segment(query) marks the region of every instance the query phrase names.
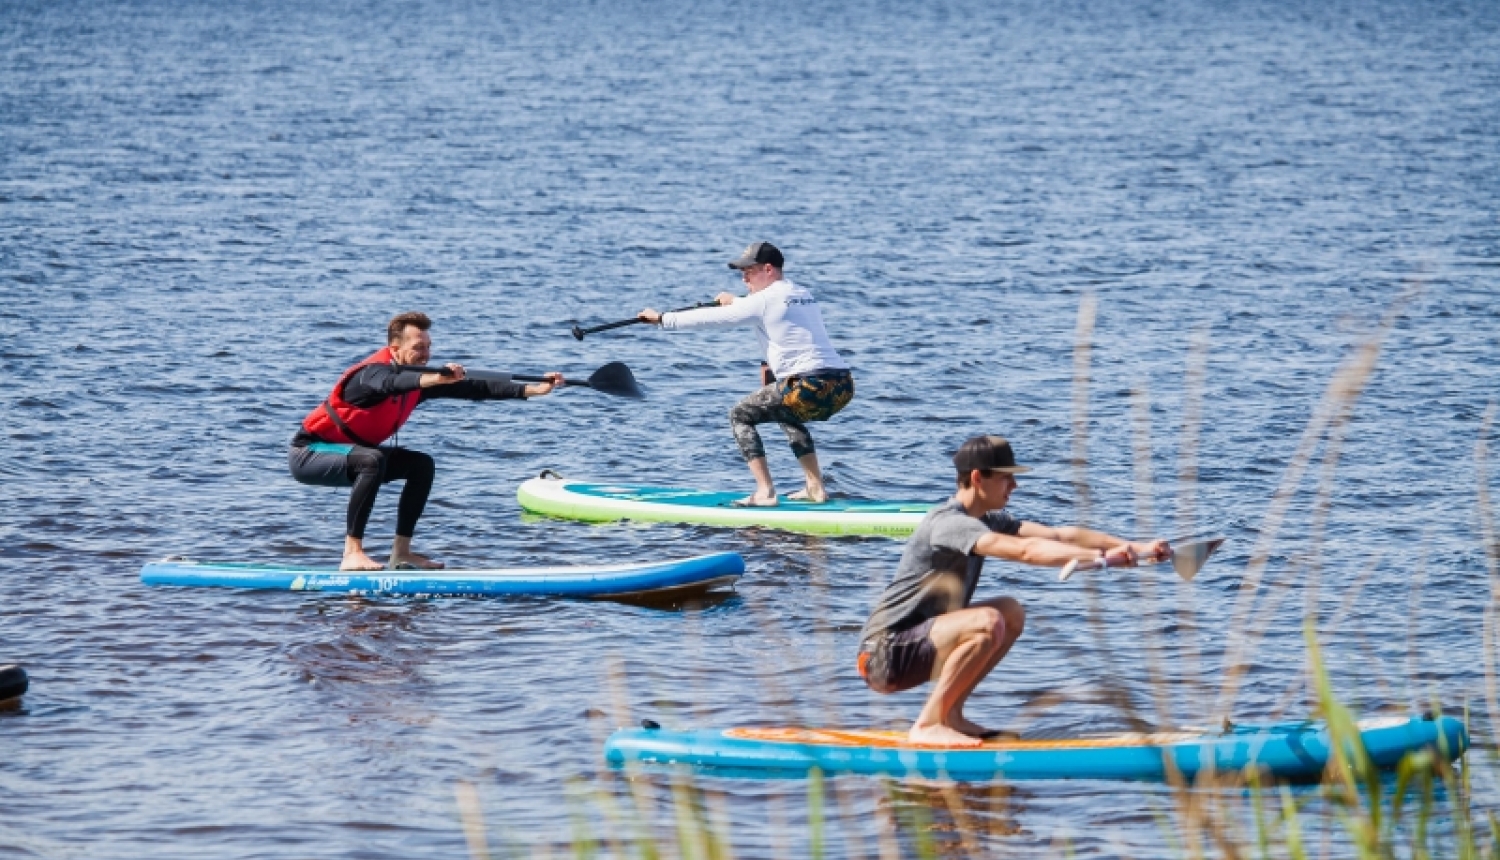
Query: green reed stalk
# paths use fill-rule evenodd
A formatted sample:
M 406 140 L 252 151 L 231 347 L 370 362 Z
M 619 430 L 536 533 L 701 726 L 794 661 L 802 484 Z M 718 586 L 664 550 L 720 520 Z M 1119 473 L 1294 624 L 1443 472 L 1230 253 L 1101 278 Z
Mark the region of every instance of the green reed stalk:
M 808 818 L 811 856 L 816 860 L 822 860 L 824 844 L 824 777 L 821 769 L 813 768 L 808 775 Z
M 1261 783 L 1259 768 L 1247 768 L 1246 778 L 1250 790 L 1249 794 L 1256 831 L 1256 838 L 1261 860 L 1270 860 L 1270 833 L 1266 820 L 1266 815 L 1263 800 L 1263 788 Z
M 573 842 L 573 853 L 576 860 L 589 860 L 599 855 L 599 842 L 593 836 L 583 809 L 580 808 L 580 796 L 584 791 L 583 786 L 576 781 L 572 781 L 570 787 L 577 789 L 568 793 L 569 816 L 572 822 Z
M 621 857 L 625 855 L 624 844 L 618 834 L 627 832 L 631 823 L 624 819 L 614 796 L 607 788 L 612 780 L 596 779 L 594 789 L 591 794 L 606 823 L 607 834 L 604 841 L 610 856 Z
M 1500 693 L 1497 689 L 1494 653 L 1497 646 L 1495 629 L 1500 620 L 1500 542 L 1497 538 L 1488 484 L 1488 440 L 1489 432 L 1496 415 L 1496 404 L 1492 401 L 1487 409 L 1476 441 L 1474 457 L 1480 534 L 1490 582 L 1491 598 L 1485 611 L 1483 645 L 1487 695 L 1492 730 L 1495 734 L 1495 742 L 1500 746 Z
M 931 832 L 932 822 L 926 808 L 919 804 L 900 800 L 889 783 L 886 784 L 887 796 L 896 811 L 895 818 L 899 826 L 903 821 L 916 843 L 917 856 L 926 860 L 938 857 L 938 849 Z
M 1391 821 L 1387 831 L 1387 844 L 1395 844 L 1395 823 L 1402 819 L 1405 795 L 1414 782 L 1420 804 L 1416 823 L 1411 837 L 1410 848 L 1412 860 L 1422 860 L 1430 856 L 1428 849 L 1427 827 L 1430 819 L 1434 790 L 1432 756 L 1426 751 L 1404 758 L 1397 767 L 1397 780 L 1392 803 Z
M 1335 782 L 1329 797 L 1342 807 L 1340 818 L 1362 857 L 1378 858 L 1382 812 L 1380 775 L 1365 747 L 1355 717 L 1334 695 L 1326 667 L 1322 659 L 1313 622 L 1309 620 L 1303 629 L 1320 710 L 1327 724 L 1330 746 L 1329 771 Z M 1359 808 L 1361 797 L 1365 800 L 1364 809 Z
M 1171 848 L 1172 855 L 1182 857 L 1190 856 L 1185 845 L 1177 833 L 1184 828 L 1178 823 L 1174 821 L 1167 813 L 1160 810 L 1155 810 L 1153 815 L 1164 843 Z M 1174 793 L 1178 793 L 1178 786 L 1173 786 Z
M 710 852 L 705 849 L 705 837 L 699 827 L 699 819 L 694 810 L 695 806 L 691 773 L 684 769 L 674 774 L 672 781 L 672 794 L 674 809 L 675 832 L 677 837 L 678 856 L 685 860 L 707 860 Z
M 1282 803 L 1282 813 L 1286 831 L 1285 838 L 1286 856 L 1292 860 L 1306 860 L 1307 853 L 1303 844 L 1299 819 L 1298 807 L 1290 788 L 1283 784 L 1280 791 Z

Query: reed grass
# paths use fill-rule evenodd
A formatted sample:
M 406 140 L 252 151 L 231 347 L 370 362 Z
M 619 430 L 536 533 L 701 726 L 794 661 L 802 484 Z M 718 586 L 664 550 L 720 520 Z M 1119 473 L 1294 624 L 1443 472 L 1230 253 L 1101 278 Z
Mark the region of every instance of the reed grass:
M 1320 632 L 1317 622 L 1322 545 L 1334 494 L 1337 468 L 1357 402 L 1377 369 L 1383 341 L 1410 299 L 1401 297 L 1337 369 L 1311 415 L 1268 506 L 1235 600 L 1219 690 L 1197 689 L 1202 648 L 1191 584 L 1179 583 L 1175 620 L 1159 614 L 1165 605 L 1151 576 L 1134 580 L 1143 614 L 1142 648 L 1156 726 L 1170 726 L 1182 707 L 1227 722 L 1256 650 L 1301 576 L 1306 674 L 1289 687 L 1274 708 L 1274 719 L 1301 701 L 1330 731 L 1332 756 L 1320 782 L 1307 788 L 1281 784 L 1256 771 L 1200 774 L 1190 781 L 1174 771 L 1142 804 L 1156 816 L 1169 856 L 1184 858 L 1315 858 L 1500 860 L 1499 797 L 1476 797 L 1472 763 L 1453 764 L 1426 751 L 1408 755 L 1392 773 L 1381 774 L 1362 746 L 1355 712 L 1336 696 L 1321 641 L 1340 633 L 1384 558 L 1373 552 Z M 1007 822 L 1013 786 L 915 778 L 828 777 L 813 771 L 795 825 L 775 802 L 769 804 L 772 857 L 995 857 L 1017 827 Z M 727 796 L 714 777 L 689 771 L 629 768 L 601 773 L 575 793 L 574 834 L 571 845 L 557 847 L 575 857 L 721 859 L 735 858 L 736 835 L 757 827 L 727 813 Z M 1478 523 L 1491 590 L 1483 622 L 1484 698 L 1492 731 L 1500 732 L 1500 694 L 1496 650 L 1500 643 L 1500 549 L 1488 487 L 1488 439 L 1497 409 L 1492 403 L 1477 433 L 1474 458 Z M 1189 344 L 1177 478 L 1177 526 L 1182 535 L 1195 534 L 1197 465 L 1209 344 L 1207 330 L 1199 330 Z M 1073 414 L 1073 481 L 1079 522 L 1088 522 L 1091 496 L 1086 463 L 1091 349 L 1098 302 L 1087 295 L 1080 304 L 1074 355 Z M 1084 578 L 1095 671 L 1102 680 L 1095 700 L 1110 703 L 1130 725 L 1150 726 L 1119 677 L 1094 581 Z M 1131 395 L 1137 526 L 1151 531 L 1152 461 L 1150 394 L 1143 382 Z M 1309 545 L 1279 572 L 1269 564 L 1293 500 L 1311 476 L 1313 501 Z M 491 849 L 477 788 L 460 781 L 454 795 L 471 858 L 489 860 Z M 1182 630 L 1178 663 L 1188 662 L 1185 689 L 1173 689 L 1164 670 L 1166 645 L 1155 630 L 1171 619 Z M 1441 714 L 1438 701 L 1421 702 L 1416 687 L 1416 641 L 1407 635 L 1407 700 Z M 616 724 L 628 724 L 623 669 L 615 665 L 605 681 L 616 703 Z M 1035 698 L 1022 709 L 1021 718 L 1077 697 L 1060 689 Z M 774 671 L 759 679 L 778 701 L 796 702 Z M 1051 856 L 1075 857 L 1072 839 L 1063 833 L 1052 841 Z M 833 650 L 833 625 L 818 617 L 819 644 Z M 782 636 L 777 620 L 762 613 L 759 620 L 769 635 Z M 1410 598 L 1414 607 L 1426 570 L 1420 569 Z M 1129 846 L 1116 845 L 1114 856 L 1132 857 Z M 873 844 L 860 834 L 876 824 Z

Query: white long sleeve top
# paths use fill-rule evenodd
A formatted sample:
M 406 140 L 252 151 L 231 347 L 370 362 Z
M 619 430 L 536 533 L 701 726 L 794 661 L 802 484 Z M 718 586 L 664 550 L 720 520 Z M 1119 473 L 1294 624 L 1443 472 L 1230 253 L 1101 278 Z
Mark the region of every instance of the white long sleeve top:
M 809 291 L 784 278 L 759 291 L 737 299 L 730 305 L 663 314 L 661 321 L 662 329 L 678 330 L 751 324 L 759 338 L 766 360 L 778 380 L 794 375 L 808 375 L 815 371 L 849 369 L 847 364 L 832 345 L 827 335 L 816 301 Z

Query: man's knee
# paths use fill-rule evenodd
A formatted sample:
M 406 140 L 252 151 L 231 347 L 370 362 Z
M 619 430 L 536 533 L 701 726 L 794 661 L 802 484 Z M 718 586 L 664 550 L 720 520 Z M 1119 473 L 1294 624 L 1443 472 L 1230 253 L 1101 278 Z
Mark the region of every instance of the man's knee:
M 996 608 L 1004 624 L 1005 631 L 1011 639 L 1018 638 L 1023 632 L 1026 613 L 1024 607 L 1016 600 L 1006 596 L 999 601 Z
M 351 478 L 370 473 L 378 478 L 383 478 L 386 467 L 386 455 L 377 449 L 365 448 L 356 448 L 347 455 L 347 467 Z
M 435 474 L 435 461 L 431 456 L 421 452 L 410 452 L 411 460 L 408 474 L 412 477 L 431 479 Z
M 977 616 L 973 628 L 973 637 L 987 641 L 985 646 L 991 646 L 1006 640 L 1007 624 L 1004 614 L 994 606 L 976 607 Z

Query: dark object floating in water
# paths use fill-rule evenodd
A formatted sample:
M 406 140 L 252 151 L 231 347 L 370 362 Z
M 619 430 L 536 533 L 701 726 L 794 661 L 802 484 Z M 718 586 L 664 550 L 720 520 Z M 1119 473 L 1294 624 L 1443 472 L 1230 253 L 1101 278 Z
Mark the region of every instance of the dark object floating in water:
M 0 704 L 6 703 L 13 699 L 19 699 L 29 689 L 29 679 L 23 668 L 17 665 L 0 666 Z

